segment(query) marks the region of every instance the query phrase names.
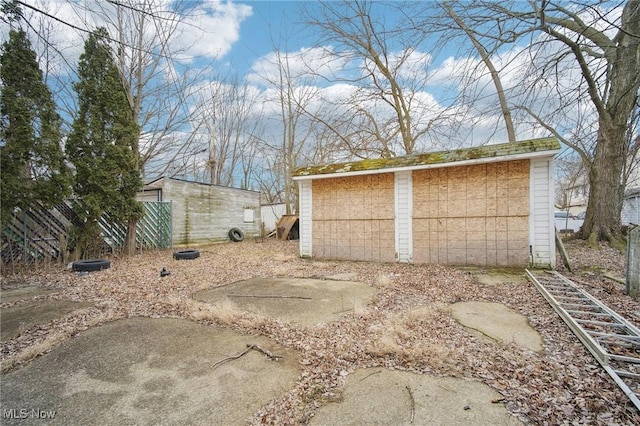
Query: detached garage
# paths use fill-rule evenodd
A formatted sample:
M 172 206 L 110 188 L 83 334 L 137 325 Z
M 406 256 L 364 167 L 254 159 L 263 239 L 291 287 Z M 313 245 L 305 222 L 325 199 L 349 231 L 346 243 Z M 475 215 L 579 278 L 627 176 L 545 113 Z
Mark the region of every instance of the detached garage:
M 379 159 L 301 168 L 293 175 L 299 186 L 300 212 L 300 255 L 307 257 L 391 262 L 395 261 L 454 265 L 555 267 L 555 252 L 553 198 L 553 156 L 561 149 L 554 137 L 511 143 L 385 159 Z
M 190 181 L 174 178 L 160 177 L 145 184 L 142 191 L 137 196 L 138 201 L 171 202 L 171 219 L 172 241 L 174 246 L 200 245 L 228 241 L 230 230 L 234 228 L 241 230 L 246 237 L 254 237 L 259 235 L 261 227 L 260 212 L 260 192 Z

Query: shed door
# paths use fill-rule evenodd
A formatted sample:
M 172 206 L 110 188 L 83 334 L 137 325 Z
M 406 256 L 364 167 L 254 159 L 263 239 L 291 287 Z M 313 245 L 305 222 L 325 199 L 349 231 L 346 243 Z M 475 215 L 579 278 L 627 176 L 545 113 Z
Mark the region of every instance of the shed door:
M 542 159 L 531 160 L 530 179 L 530 228 L 531 262 L 533 267 L 555 268 L 555 232 L 554 209 L 553 203 L 554 193 L 552 170 L 553 170 L 552 159 L 546 158 Z
M 299 216 L 300 257 L 312 257 L 312 180 L 303 180 L 299 182 L 299 205 L 300 209 Z
M 411 262 L 413 245 L 412 238 L 412 176 L 410 171 L 406 172 L 395 172 L 395 245 L 396 259 L 401 262 Z

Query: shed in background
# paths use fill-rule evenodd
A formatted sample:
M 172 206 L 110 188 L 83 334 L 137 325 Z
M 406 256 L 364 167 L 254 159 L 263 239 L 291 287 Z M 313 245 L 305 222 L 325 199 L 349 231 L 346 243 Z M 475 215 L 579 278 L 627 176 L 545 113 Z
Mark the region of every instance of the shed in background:
M 626 226 L 635 225 L 640 225 L 640 187 L 635 187 L 629 189 L 625 192 L 621 214 L 621 221 L 622 225 Z
M 553 268 L 555 264 L 553 158 L 561 147 L 554 138 L 541 139 L 400 157 L 300 168 L 293 175 L 299 186 L 300 208 L 300 256 L 355 260 L 408 262 L 459 265 L 537 267 Z
M 260 202 L 260 193 L 255 191 L 233 188 L 166 177 L 160 177 L 145 184 L 142 192 L 138 193 L 137 200 L 142 201 L 170 201 L 172 205 L 172 225 L 173 245 L 178 246 L 191 246 L 218 242 L 229 241 L 228 231 L 233 228 L 238 228 L 243 231 L 246 237 L 254 237 L 259 235 L 261 227 Z
M 282 216 L 286 214 L 286 203 L 276 203 L 274 204 L 265 204 L 261 205 L 261 216 L 262 224 L 266 234 L 276 230 L 276 225 Z

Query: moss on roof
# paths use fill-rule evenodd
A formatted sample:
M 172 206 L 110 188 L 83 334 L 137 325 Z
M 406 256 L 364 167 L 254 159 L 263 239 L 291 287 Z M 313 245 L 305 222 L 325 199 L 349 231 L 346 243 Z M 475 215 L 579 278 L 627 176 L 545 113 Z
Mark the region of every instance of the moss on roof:
M 503 157 L 544 151 L 559 150 L 560 146 L 556 138 L 545 138 L 520 141 L 515 143 L 506 143 L 446 151 L 435 152 L 390 158 L 369 159 L 353 162 L 338 163 L 325 165 L 301 167 L 294 172 L 294 177 L 333 174 L 361 171 L 370 171 L 408 167 L 414 167 L 452 163 L 463 161 L 497 157 Z

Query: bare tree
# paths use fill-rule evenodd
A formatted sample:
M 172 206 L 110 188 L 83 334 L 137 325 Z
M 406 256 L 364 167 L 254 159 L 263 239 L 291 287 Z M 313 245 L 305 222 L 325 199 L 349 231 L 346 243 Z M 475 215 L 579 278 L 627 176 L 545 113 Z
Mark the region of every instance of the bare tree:
M 263 202 L 267 204 L 285 203 L 284 186 L 285 188 L 285 178 L 284 173 L 286 169 L 284 165 L 278 149 L 279 143 L 276 141 L 270 143 L 263 139 L 258 139 L 254 145 L 256 149 L 254 160 L 257 158 L 261 159 L 252 167 L 252 181 L 256 183 L 263 197 Z
M 271 154 L 281 157 L 271 163 L 283 169 L 277 173 L 282 179 L 281 183 L 284 194 L 284 201 L 286 205 L 286 213 L 290 214 L 297 209 L 297 187 L 293 184 L 292 176 L 295 169 L 301 165 L 300 161 L 311 137 L 314 123 L 308 116 L 312 101 L 318 97 L 319 88 L 308 83 L 309 76 L 292 65 L 293 61 L 301 61 L 300 53 L 292 53 L 284 52 L 274 45 L 274 51 L 268 57 L 269 69 L 259 71 L 261 77 L 268 87 L 265 102 L 272 104 L 278 113 L 271 115 L 265 114 L 265 120 L 277 120 L 281 130 L 278 143 L 271 145 Z M 260 138 L 266 143 L 267 138 Z
M 188 48 L 173 49 L 185 28 L 183 20 L 197 4 L 192 2 L 177 2 L 170 9 L 166 9 L 166 2 L 159 0 L 117 0 L 68 2 L 69 9 L 77 16 L 58 17 L 58 10 L 50 10 L 45 0 L 40 3 L 28 4 L 21 2 L 41 23 L 32 29 L 46 47 L 42 52 L 50 56 L 52 66 L 67 66 L 66 70 L 52 73 L 51 86 L 62 91 L 57 96 L 66 112 L 63 116 L 68 120 L 75 114 L 74 97 L 65 91 L 74 72 L 73 65 L 65 64 L 65 52 L 60 51 L 52 41 L 51 23 L 64 26 L 66 32 L 70 30 L 82 35 L 89 34 L 98 23 L 109 30 L 107 39 L 115 51 L 122 85 L 126 92 L 132 116 L 140 128 L 140 133 L 135 147 L 137 166 L 141 174 L 155 175 L 183 171 L 199 151 L 194 136 L 198 130 L 187 132 L 190 126 L 198 123 L 191 120 L 190 98 L 203 69 L 181 69 L 180 57 Z M 129 221 L 125 252 L 132 253 L 135 248 L 135 232 L 136 220 Z
M 447 14 L 453 21 L 456 27 L 463 31 L 470 41 L 480 57 L 483 63 L 489 71 L 498 97 L 502 114 L 507 132 L 509 142 L 516 142 L 516 133 L 512 118 L 511 109 L 508 104 L 504 88 L 498 70 L 491 59 L 491 53 L 479 40 L 471 29 L 467 27 L 466 23 L 458 16 L 453 8 L 446 1 L 442 5 Z
M 240 181 L 240 188 L 245 189 L 257 189 L 259 186 L 254 175 L 254 169 L 256 168 L 259 161 L 259 152 L 260 148 L 258 135 L 261 133 L 264 128 L 261 122 L 256 121 L 253 130 L 249 136 L 244 142 L 244 147 L 242 151 L 242 157 L 240 163 L 242 173 Z
M 636 107 L 631 121 L 632 123 L 628 130 L 628 147 L 627 160 L 623 172 L 623 186 L 626 188 L 630 187 L 640 186 L 640 102 Z
M 252 137 L 260 123 L 253 113 L 253 107 L 256 102 L 257 92 L 251 89 L 246 82 L 240 83 L 237 76 L 230 75 L 208 84 L 206 88 L 201 90 L 198 108 L 203 123 L 201 127 L 208 139 L 208 154 L 207 165 L 210 184 L 233 186 L 236 180 L 248 185 L 247 175 L 248 171 L 242 168 L 244 161 L 249 159 L 244 154 L 251 148 Z M 237 179 L 241 173 L 243 178 Z
M 590 2 L 574 2 L 569 5 L 564 2 L 546 1 L 540 2 L 517 2 L 507 5 L 500 2 L 464 3 L 448 3 L 447 7 L 455 9 L 457 16 L 464 16 L 464 30 L 471 31 L 478 40 L 490 40 L 500 47 L 524 41 L 532 42 L 522 53 L 528 55 L 529 70 L 517 84 L 527 91 L 511 101 L 534 119 L 536 124 L 552 133 L 568 146 L 576 150 L 589 170 L 590 194 L 585 221 L 580 235 L 595 244 L 595 240 L 608 240 L 615 245 L 621 245 L 620 215 L 624 188 L 623 173 L 634 137 L 629 135 L 632 115 L 638 104 L 638 91 L 640 84 L 640 0 L 630 0 L 626 2 L 594 4 Z M 595 112 L 592 128 L 568 129 L 567 118 L 586 109 Z M 592 142 L 574 138 L 577 133 L 589 138 L 593 128 Z
M 327 60 L 333 61 L 340 57 L 344 62 L 356 61 L 360 67 L 356 76 L 332 76 L 335 81 L 345 81 L 357 87 L 352 96 L 343 105 L 350 105 L 349 118 L 337 121 L 323 120 L 346 145 L 358 156 L 367 155 L 371 141 L 376 141 L 381 156 L 388 157 L 403 153 L 412 155 L 418 147 L 424 150 L 425 146 L 418 146 L 419 141 L 426 140 L 428 132 L 434 132 L 434 124 L 447 118 L 447 114 L 440 106 L 426 103 L 417 95 L 426 89 L 429 75 L 428 68 L 430 56 L 418 50 L 429 34 L 422 29 L 408 27 L 402 20 L 389 23 L 382 14 L 374 14 L 371 2 L 364 0 L 319 3 L 320 7 L 310 6 L 303 12 L 307 24 L 316 28 L 320 36 L 319 45 L 334 44 L 336 51 L 327 49 Z M 392 3 L 386 6 L 398 11 L 408 5 Z M 369 140 L 369 144 L 361 146 L 364 139 Z M 385 113 L 383 109 L 388 109 L 392 114 Z
M 588 179 L 584 163 L 578 155 L 573 150 L 567 149 L 563 156 L 555 160 L 556 172 L 556 205 L 562 209 L 570 209 L 578 199 L 586 198 L 584 191 L 586 190 L 585 185 Z
M 109 24 L 111 36 L 116 42 L 118 66 L 134 120 L 139 124 L 140 132 L 136 148 L 138 169 L 143 176 L 147 165 L 155 160 L 155 167 L 165 170 L 179 158 L 185 159 L 195 156 L 198 148 L 191 134 L 178 132 L 189 125 L 191 112 L 189 108 L 192 89 L 199 76 L 186 70 L 180 73 L 176 71 L 182 51 L 172 50 L 172 42 L 181 36 L 181 17 L 186 16 L 193 4 L 179 3 L 180 9 L 169 12 L 164 9 L 164 2 L 155 0 L 132 1 L 125 0 L 91 4 L 84 7 L 95 8 L 94 13 Z M 136 219 L 129 221 L 125 251 L 131 255 L 135 249 L 135 239 Z M 188 135 L 176 145 L 176 135 Z

